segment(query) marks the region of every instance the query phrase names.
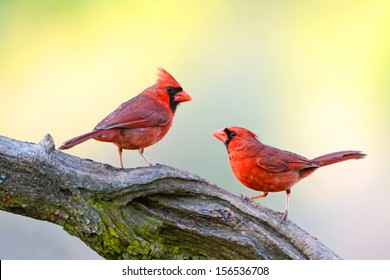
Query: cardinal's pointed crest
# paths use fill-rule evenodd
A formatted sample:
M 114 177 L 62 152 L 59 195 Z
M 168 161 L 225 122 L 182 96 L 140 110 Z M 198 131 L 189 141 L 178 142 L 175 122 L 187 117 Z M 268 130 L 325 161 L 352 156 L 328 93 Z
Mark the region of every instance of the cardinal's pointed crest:
M 157 84 L 160 85 L 162 87 L 166 87 L 170 86 L 175 88 L 179 88 L 181 87 L 179 83 L 174 79 L 172 75 L 162 68 L 158 68 L 158 74 L 157 74 L 159 78 L 158 77 Z

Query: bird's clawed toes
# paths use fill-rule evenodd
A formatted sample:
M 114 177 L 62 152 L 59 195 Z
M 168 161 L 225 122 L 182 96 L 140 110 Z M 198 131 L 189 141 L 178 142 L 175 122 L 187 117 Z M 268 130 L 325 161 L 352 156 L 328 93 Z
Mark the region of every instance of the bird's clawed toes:
M 246 202 L 252 202 L 253 200 L 249 197 L 242 194 L 240 194 L 240 197 Z
M 287 210 L 283 212 L 277 212 L 277 214 L 281 216 L 281 222 L 283 222 L 287 220 L 288 214 L 288 210 Z

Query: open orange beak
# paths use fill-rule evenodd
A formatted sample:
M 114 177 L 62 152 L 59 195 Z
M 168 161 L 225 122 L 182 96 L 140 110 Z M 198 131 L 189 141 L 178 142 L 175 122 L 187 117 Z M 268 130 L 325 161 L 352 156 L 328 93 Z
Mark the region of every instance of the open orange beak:
M 175 94 L 173 101 L 178 103 L 183 102 L 191 101 L 192 99 L 188 93 L 185 91 L 183 90 Z
M 219 130 L 215 131 L 212 135 L 224 143 L 226 143 L 228 140 L 226 133 L 223 128 Z

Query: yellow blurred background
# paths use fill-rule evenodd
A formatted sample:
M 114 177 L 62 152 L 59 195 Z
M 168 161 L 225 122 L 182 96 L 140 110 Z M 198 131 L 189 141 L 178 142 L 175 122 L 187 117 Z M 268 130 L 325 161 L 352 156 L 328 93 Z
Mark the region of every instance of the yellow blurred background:
M 390 243 L 388 239 L 390 228 L 390 190 L 386 175 L 390 165 L 390 1 L 146 1 L 38 0 L 0 0 L 0 135 L 36 143 L 48 132 L 54 137 L 57 147 L 65 140 L 90 130 L 104 117 L 122 103 L 155 82 L 157 67 L 163 67 L 175 77 L 192 97 L 193 101 L 179 106 L 172 129 L 164 139 L 144 152 L 150 160 L 196 173 L 235 194 L 256 195 L 253 191 L 242 186 L 232 174 L 224 146 L 210 134 L 217 129 L 232 125 L 243 126 L 257 133 L 264 143 L 295 152 L 311 158 L 330 152 L 352 149 L 362 150 L 369 155 L 363 160 L 346 162 L 323 168 L 292 188 L 289 218 L 344 258 L 349 259 L 390 259 Z M 79 240 L 70 236 L 58 226 L 0 211 L 0 259 L 93 259 L 99 257 Z M 65 152 L 84 158 L 119 166 L 117 150 L 114 145 L 91 140 Z M 284 209 L 285 193 L 273 193 L 260 203 L 279 211 Z M 146 164 L 136 151 L 124 151 L 124 163 L 127 168 Z

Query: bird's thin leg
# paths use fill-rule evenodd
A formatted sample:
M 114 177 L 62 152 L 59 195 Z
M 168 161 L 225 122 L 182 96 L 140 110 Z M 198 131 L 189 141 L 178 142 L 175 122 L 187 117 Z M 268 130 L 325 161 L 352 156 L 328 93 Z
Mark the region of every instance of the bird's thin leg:
M 149 166 L 153 166 L 152 162 L 148 160 L 146 156 L 142 153 L 144 153 L 144 148 L 142 148 L 138 149 L 138 150 L 140 154 L 145 160 L 148 164 Z
M 250 198 L 252 200 L 260 198 L 265 198 L 268 194 L 268 192 L 264 192 L 264 190 L 261 195 L 254 196 Z
M 286 220 L 288 215 L 289 205 L 289 199 L 291 192 L 290 188 L 289 190 L 288 188 L 286 191 L 286 206 L 285 210 L 282 214 L 282 221 Z
M 124 169 L 122 158 L 122 153 L 123 149 L 119 146 L 118 145 L 118 149 L 120 160 L 121 168 Z

